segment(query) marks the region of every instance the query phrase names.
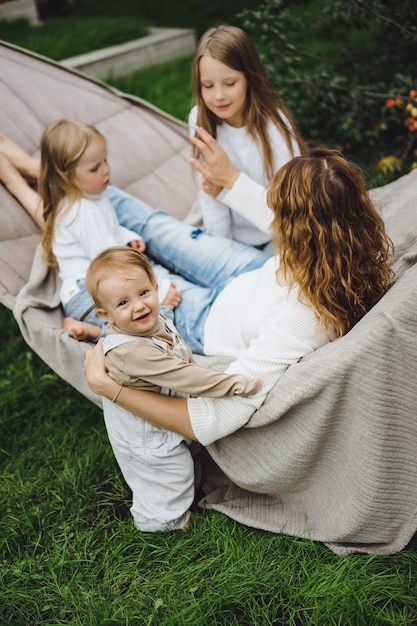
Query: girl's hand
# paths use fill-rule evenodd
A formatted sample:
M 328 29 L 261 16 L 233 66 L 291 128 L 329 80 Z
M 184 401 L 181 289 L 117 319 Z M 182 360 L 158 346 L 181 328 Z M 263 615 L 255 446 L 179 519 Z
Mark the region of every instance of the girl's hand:
M 198 149 L 202 155 L 204 163 L 194 157 L 191 161 L 194 166 L 208 183 L 221 188 L 225 187 L 231 189 L 239 176 L 239 172 L 233 167 L 226 152 L 210 134 L 201 127 L 196 126 L 196 137 L 191 137 L 190 140 Z
M 93 392 L 112 399 L 120 386 L 109 376 L 106 369 L 104 360 L 103 343 L 104 339 L 102 337 L 94 348 L 86 352 L 84 364 L 84 371 L 89 385 Z
M 176 285 L 172 282 L 169 290 L 162 304 L 172 310 L 176 308 L 180 303 L 182 299 L 182 293 L 176 289 Z
M 129 241 L 129 246 L 134 250 L 140 253 L 144 252 L 146 248 L 146 244 L 145 243 L 142 239 L 137 239 L 139 240 L 134 240 L 130 242 Z
M 214 197 L 215 197 L 221 192 L 223 188 L 219 186 L 217 186 L 211 183 L 207 180 L 203 179 L 201 187 L 204 192 Z

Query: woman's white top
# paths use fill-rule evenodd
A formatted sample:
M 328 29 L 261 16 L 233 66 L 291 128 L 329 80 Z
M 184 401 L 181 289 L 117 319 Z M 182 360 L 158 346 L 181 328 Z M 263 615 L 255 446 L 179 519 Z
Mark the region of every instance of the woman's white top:
M 311 307 L 298 301 L 298 290 L 279 286 L 276 280 L 277 257 L 272 257 L 259 269 L 241 275 L 231 281 L 219 295 L 212 307 L 206 323 L 204 344 L 206 354 L 236 357 L 226 371 L 237 372 L 262 380 L 263 384 L 257 393 L 247 398 L 214 399 L 192 398 L 187 401 L 192 427 L 197 439 L 205 445 L 230 434 L 244 425 L 256 409 L 261 406 L 267 394 L 281 377 L 289 366 L 329 341 L 323 329 L 319 325 Z

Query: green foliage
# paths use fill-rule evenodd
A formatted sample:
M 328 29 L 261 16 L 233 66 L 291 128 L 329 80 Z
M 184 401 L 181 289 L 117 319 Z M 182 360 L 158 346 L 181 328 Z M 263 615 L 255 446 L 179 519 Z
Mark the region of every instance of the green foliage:
M 401 150 L 405 139 L 404 135 L 397 137 L 393 147 L 392 137 L 386 138 L 380 134 L 380 125 L 384 116 L 385 99 L 391 95 L 407 95 L 416 84 L 415 53 L 417 42 L 417 5 L 415 0 L 396 3 L 391 0 L 315 0 L 311 2 L 307 0 L 267 0 L 255 10 L 244 10 L 241 15 L 245 28 L 260 40 L 264 59 L 274 83 L 294 114 L 306 138 L 310 141 L 338 147 L 347 155 L 364 164 L 369 164 L 369 152 Z
M 128 76 L 109 76 L 105 81 L 125 93 L 132 94 L 140 97 L 180 120 L 186 122 L 192 105 L 191 80 L 191 69 L 192 57 L 186 57 L 171 61 L 168 65 L 161 65 L 134 72 Z

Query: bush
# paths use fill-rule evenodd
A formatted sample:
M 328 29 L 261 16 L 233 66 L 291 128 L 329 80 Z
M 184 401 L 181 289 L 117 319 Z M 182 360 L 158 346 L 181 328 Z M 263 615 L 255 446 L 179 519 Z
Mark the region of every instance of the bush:
M 411 164 L 413 157 L 410 147 L 410 133 L 404 125 L 399 129 L 387 123 L 386 99 L 400 97 L 407 101 L 411 90 L 415 89 L 415 51 L 417 43 L 417 1 L 397 2 L 390 0 L 317 0 L 267 0 L 255 10 L 242 11 L 245 29 L 259 38 L 263 52 L 263 57 L 275 85 L 297 119 L 306 138 L 311 141 L 337 147 L 350 157 L 367 167 L 380 156 L 387 153 L 396 157 L 402 165 L 393 175 L 402 174 Z M 386 173 L 375 171 L 375 183 L 386 182 Z

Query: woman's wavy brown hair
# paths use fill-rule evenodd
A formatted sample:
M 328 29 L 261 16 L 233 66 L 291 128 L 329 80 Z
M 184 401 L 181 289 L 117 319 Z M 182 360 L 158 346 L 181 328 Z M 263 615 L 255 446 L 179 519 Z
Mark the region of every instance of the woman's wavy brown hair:
M 274 214 L 271 226 L 273 241 L 280 256 L 281 268 L 290 287 L 299 286 L 301 300 L 310 303 L 329 336 L 341 336 L 351 329 L 354 325 L 384 294 L 394 277 L 388 260 L 393 250 L 392 242 L 386 233 L 383 220 L 371 201 L 360 169 L 336 151 L 320 148 L 316 148 L 284 165 L 275 175 L 268 191 L 267 201 Z
M 265 171 L 270 179 L 274 173 L 274 160 L 267 130 L 268 120 L 272 121 L 282 133 L 291 155 L 294 156 L 293 142 L 298 143 L 301 151 L 305 149 L 304 141 L 291 115 L 274 88 L 265 68 L 253 43 L 247 34 L 239 28 L 226 25 L 221 25 L 210 29 L 202 36 L 195 54 L 192 67 L 192 84 L 193 92 L 198 108 L 198 115 L 197 124 L 209 132 L 216 139 L 216 126 L 223 122 L 207 108 L 201 94 L 200 59 L 204 56 L 208 56 L 245 75 L 247 86 L 246 105 L 244 113 L 244 124 L 248 131 L 255 141 L 260 140 L 263 150 Z M 194 148 L 194 155 L 198 157 L 198 150 Z
M 62 119 L 52 123 L 44 130 L 41 139 L 40 152 L 41 164 L 38 190 L 43 202 L 43 216 L 45 223 L 42 239 L 45 263 L 56 268 L 57 264 L 53 251 L 53 243 L 57 216 L 81 199 L 83 193 L 75 178 L 75 171 L 80 159 L 92 141 L 98 138 L 105 142 L 105 138 L 95 127 L 82 122 Z

